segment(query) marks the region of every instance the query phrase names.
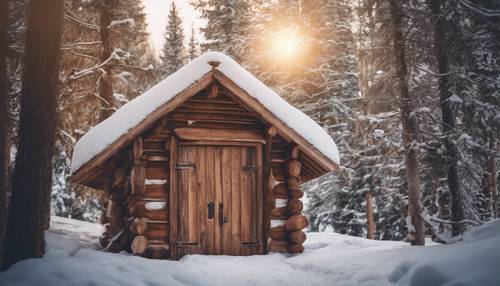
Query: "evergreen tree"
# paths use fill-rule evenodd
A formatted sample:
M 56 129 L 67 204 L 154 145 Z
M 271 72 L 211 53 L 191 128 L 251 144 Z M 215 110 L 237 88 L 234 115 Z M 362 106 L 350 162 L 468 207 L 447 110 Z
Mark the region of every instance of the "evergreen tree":
M 190 61 L 194 59 L 199 55 L 198 48 L 198 43 L 195 37 L 195 30 L 193 25 L 192 24 L 191 31 L 191 35 L 189 43 L 189 49 L 188 51 L 189 55 L 189 59 Z
M 253 19 L 251 12 L 251 3 L 254 1 L 244 0 L 240 1 L 228 0 L 193 0 L 193 5 L 201 14 L 202 18 L 206 19 L 207 23 L 206 27 L 200 28 L 206 40 L 201 45 L 202 51 L 219 51 L 231 56 L 240 62 L 244 62 L 246 54 L 248 50 L 248 45 L 250 25 Z
M 161 60 L 163 65 L 162 67 L 162 71 L 165 75 L 169 75 L 175 72 L 185 64 L 186 57 L 186 53 L 184 45 L 184 35 L 182 27 L 182 20 L 177 8 L 173 1 L 168 16 L 168 22 L 165 34 L 165 43 L 162 52 Z

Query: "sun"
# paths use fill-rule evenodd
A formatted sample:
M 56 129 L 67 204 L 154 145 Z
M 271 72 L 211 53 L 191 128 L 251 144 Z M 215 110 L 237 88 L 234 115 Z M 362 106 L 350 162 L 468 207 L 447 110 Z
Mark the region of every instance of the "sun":
M 297 29 L 293 28 L 288 28 L 270 33 L 269 37 L 270 51 L 270 55 L 273 59 L 288 63 L 292 62 L 303 56 L 306 41 L 303 35 L 301 35 Z

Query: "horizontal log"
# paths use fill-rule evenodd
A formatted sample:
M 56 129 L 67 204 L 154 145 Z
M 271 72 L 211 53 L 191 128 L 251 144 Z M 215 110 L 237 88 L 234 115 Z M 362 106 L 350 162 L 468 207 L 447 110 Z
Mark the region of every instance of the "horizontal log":
M 286 207 L 280 207 L 272 209 L 271 214 L 271 218 L 274 219 L 286 219 L 286 218 L 288 215 L 288 208 Z
M 239 115 L 227 115 L 211 114 L 207 114 L 185 113 L 173 112 L 168 115 L 169 120 L 188 121 L 194 121 L 217 122 L 229 122 L 241 124 L 248 124 L 250 125 L 259 124 L 259 121 L 251 117 L 243 117 Z
M 299 214 L 302 212 L 303 208 L 303 203 L 301 200 L 297 199 L 293 199 L 288 202 L 288 209 L 289 213 L 293 215 L 295 214 Z
M 145 187 L 145 191 L 144 198 L 161 199 L 165 199 L 165 201 L 168 197 L 168 184 L 161 185 L 157 185 L 154 184 L 150 185 L 146 185 Z
M 265 143 L 265 138 L 258 132 L 242 130 L 215 129 L 196 128 L 176 128 L 174 131 L 179 138 L 186 140 L 203 140 L 226 141 L 233 141 L 252 142 Z
M 161 240 L 168 241 L 169 237 L 169 227 L 167 223 L 152 223 L 150 222 L 146 231 L 144 234 L 149 240 Z
M 167 162 L 169 159 L 169 157 L 167 156 L 151 155 L 149 156 L 147 156 L 147 161 L 150 162 Z
M 301 230 L 305 228 L 309 225 L 308 219 L 304 215 L 296 214 L 298 215 L 294 215 L 289 218 L 286 223 L 286 229 L 289 231 L 294 231 Z
M 288 232 L 284 226 L 279 226 L 270 229 L 270 238 L 274 240 L 282 241 L 286 241 L 288 238 Z
M 289 244 L 287 251 L 291 254 L 295 254 L 302 253 L 304 250 L 304 246 L 301 244 L 291 244 L 290 246 Z
M 306 233 L 302 231 L 294 231 L 289 234 L 289 239 L 291 243 L 296 244 L 302 244 L 305 242 L 306 238 Z
M 287 169 L 288 175 L 289 175 L 293 177 L 299 177 L 300 175 L 301 169 L 301 165 L 300 161 L 291 159 L 287 164 Z
M 148 240 L 145 236 L 139 235 L 133 239 L 131 246 L 132 253 L 135 255 L 144 255 L 147 249 L 148 245 Z
M 169 175 L 169 173 L 168 164 L 163 163 L 159 162 L 148 162 L 147 166 L 146 167 L 146 172 L 145 177 L 148 179 L 167 179 Z
M 289 245 L 288 241 L 270 240 L 269 245 L 269 251 L 274 252 L 279 252 L 284 253 L 288 251 L 288 247 Z

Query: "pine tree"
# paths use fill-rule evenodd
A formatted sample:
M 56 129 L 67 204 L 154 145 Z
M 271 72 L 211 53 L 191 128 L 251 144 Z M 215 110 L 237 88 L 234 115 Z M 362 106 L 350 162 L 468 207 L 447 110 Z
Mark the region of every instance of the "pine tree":
M 28 25 L 26 37 L 25 66 L 23 77 L 23 88 L 21 102 L 21 111 L 19 135 L 19 150 L 16 157 L 16 164 L 13 177 L 13 192 L 10 204 L 5 243 L 5 250 L 2 263 L 4 269 L 21 260 L 34 257 L 41 257 L 45 251 L 44 231 L 49 226 L 50 210 L 51 168 L 56 124 L 57 92 L 58 75 L 63 15 L 63 0 L 50 0 L 48 1 L 35 1 L 30 3 Z
M 198 45 L 197 41 L 195 37 L 195 30 L 193 25 L 192 24 L 191 31 L 191 35 L 189 43 L 189 49 L 188 51 L 189 55 L 189 59 L 190 61 L 194 59 L 198 56 Z
M 249 48 L 248 45 L 250 25 L 252 21 L 251 8 L 252 1 L 244 0 L 240 1 L 228 0 L 194 0 L 193 5 L 201 14 L 202 18 L 206 19 L 207 23 L 206 27 L 200 28 L 206 41 L 201 44 L 202 51 L 219 51 L 231 56 L 239 62 L 244 62 Z
M 162 67 L 162 71 L 165 75 L 169 75 L 173 73 L 182 67 L 185 63 L 186 58 L 186 54 L 184 44 L 184 35 L 182 27 L 182 20 L 177 8 L 173 1 L 168 16 L 168 22 L 165 34 L 165 43 L 162 52 L 161 60 L 163 65 Z

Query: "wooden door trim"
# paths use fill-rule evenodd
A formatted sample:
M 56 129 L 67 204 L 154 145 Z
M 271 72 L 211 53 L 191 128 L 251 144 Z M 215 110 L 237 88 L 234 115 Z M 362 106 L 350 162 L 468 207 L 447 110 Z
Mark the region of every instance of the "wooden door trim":
M 174 129 L 175 134 L 182 140 L 199 141 L 203 140 L 218 141 L 229 141 L 246 142 L 265 143 L 265 137 L 257 131 L 244 130 L 226 129 L 214 129 L 194 127 L 181 127 Z

